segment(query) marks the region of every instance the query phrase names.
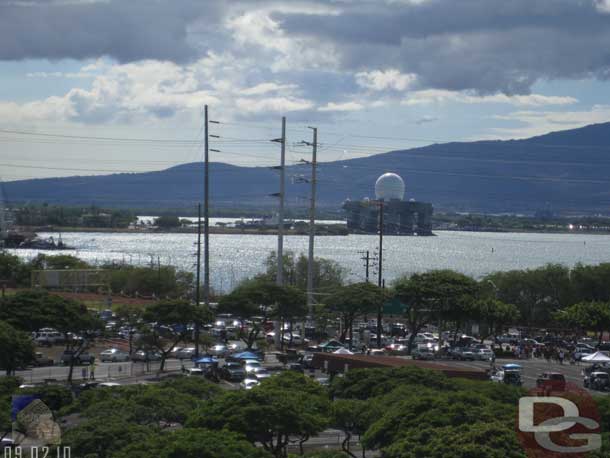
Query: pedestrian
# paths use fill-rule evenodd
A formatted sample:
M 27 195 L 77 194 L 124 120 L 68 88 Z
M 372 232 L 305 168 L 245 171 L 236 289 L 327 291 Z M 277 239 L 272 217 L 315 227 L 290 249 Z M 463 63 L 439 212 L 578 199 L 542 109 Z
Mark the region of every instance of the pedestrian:
M 95 380 L 95 362 L 90 365 L 90 380 Z
M 562 366 L 563 365 L 564 359 L 564 352 L 565 351 L 561 350 L 559 352 L 559 362 Z

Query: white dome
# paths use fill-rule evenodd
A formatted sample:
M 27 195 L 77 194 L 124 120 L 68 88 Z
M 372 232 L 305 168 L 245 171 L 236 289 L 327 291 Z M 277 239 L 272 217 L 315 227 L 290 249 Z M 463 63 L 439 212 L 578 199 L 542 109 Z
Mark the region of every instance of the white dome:
M 405 192 L 405 186 L 404 182 L 400 176 L 394 173 L 385 173 L 376 180 L 375 189 L 376 198 L 380 200 L 402 200 Z

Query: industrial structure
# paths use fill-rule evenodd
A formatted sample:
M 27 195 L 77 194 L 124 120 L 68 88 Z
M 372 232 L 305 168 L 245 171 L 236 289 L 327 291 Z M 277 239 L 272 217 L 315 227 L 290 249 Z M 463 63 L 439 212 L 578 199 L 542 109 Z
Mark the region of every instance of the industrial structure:
M 383 208 L 383 232 L 387 235 L 411 235 L 428 236 L 432 235 L 432 220 L 433 208 L 432 204 L 413 200 L 404 200 L 405 188 L 404 182 L 400 176 L 394 173 L 386 173 L 379 177 L 375 185 L 376 201 L 366 198 L 360 201 L 346 200 L 343 205 L 347 220 L 347 227 L 350 232 L 363 233 L 377 233 L 379 229 L 379 211 Z

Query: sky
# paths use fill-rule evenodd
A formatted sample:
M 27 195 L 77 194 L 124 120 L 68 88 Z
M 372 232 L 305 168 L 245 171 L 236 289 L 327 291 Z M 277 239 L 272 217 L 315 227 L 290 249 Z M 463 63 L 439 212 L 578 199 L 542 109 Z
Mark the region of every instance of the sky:
M 310 158 L 311 125 L 319 128 L 319 161 L 332 161 L 443 142 L 521 138 L 610 120 L 610 0 L 196 0 L 0 0 L 0 179 L 7 181 L 31 178 L 156 170 L 202 159 L 203 105 L 209 105 L 211 123 L 211 160 L 239 165 L 268 166 L 279 162 L 279 145 L 269 141 L 281 135 L 281 116 L 287 117 L 287 164 Z

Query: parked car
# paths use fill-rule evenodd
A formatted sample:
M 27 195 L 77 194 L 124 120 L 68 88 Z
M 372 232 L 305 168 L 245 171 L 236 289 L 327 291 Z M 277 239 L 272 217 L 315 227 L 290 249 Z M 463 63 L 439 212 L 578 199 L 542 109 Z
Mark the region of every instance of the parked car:
M 254 367 L 248 374 L 249 378 L 250 377 L 254 376 L 257 380 L 261 381 L 270 377 L 271 377 L 271 373 L 265 368 L 261 367 Z
M 610 390 L 610 376 L 607 372 L 599 371 L 595 371 L 585 376 L 583 383 L 584 387 L 593 389 L 594 390 L 605 391 Z
M 54 360 L 48 357 L 47 357 L 40 352 L 36 352 L 35 355 L 35 360 L 33 364 L 34 366 L 41 367 L 46 366 L 50 366 L 54 365 Z
M 595 353 L 595 348 L 589 345 L 585 344 L 577 344 L 574 351 L 573 355 L 575 360 L 579 361 L 585 356 Z
M 536 384 L 537 388 L 541 389 L 548 393 L 555 391 L 565 391 L 566 385 L 565 375 L 557 372 L 543 372 L 537 379 Z
M 240 383 L 240 386 L 242 389 L 249 390 L 259 385 L 260 383 L 257 379 L 247 378 Z
M 481 348 L 475 351 L 474 354 L 475 359 L 482 361 L 489 361 L 493 360 L 494 356 L 494 354 L 492 350 L 485 348 Z
M 36 333 L 36 336 L 34 340 L 36 345 L 43 346 L 51 346 L 60 343 L 64 342 L 64 336 L 59 332 L 53 329 L 45 328 Z
M 188 368 L 187 376 L 191 376 L 202 377 L 205 375 L 205 371 L 203 369 L 199 368 L 190 368 L 189 370 Z
M 100 360 L 103 362 L 124 362 L 129 361 L 130 355 L 126 352 L 120 350 L 116 348 L 110 348 L 100 353 Z
M 244 369 L 247 374 L 249 374 L 254 371 L 255 368 L 260 368 L 264 367 L 262 365 L 259 361 L 255 360 L 247 360 L 244 365 Z
M 234 382 L 240 382 L 244 380 L 246 376 L 246 372 L 244 368 L 240 363 L 234 362 L 227 362 L 220 370 L 221 377 L 226 380 Z
M 473 361 L 476 359 L 475 354 L 471 349 L 463 347 L 455 347 L 451 350 L 451 354 L 453 359 L 465 361 Z
M 301 363 L 305 369 L 314 369 L 313 362 L 313 358 L 315 356 L 311 353 L 305 353 L 301 358 Z
M 162 355 L 157 351 L 152 351 L 138 350 L 131 355 L 131 359 L 134 361 L 139 361 L 143 362 L 150 361 L 160 361 Z
M 76 353 L 72 350 L 67 350 L 62 353 L 60 359 L 61 363 L 65 365 L 69 365 L 74 358 L 74 365 L 93 364 L 95 357 L 84 350 L 81 354 L 75 357 L 74 354 Z
M 222 344 L 217 344 L 210 347 L 207 352 L 209 355 L 219 357 L 226 357 L 230 352 L 229 348 L 226 345 Z
M 179 359 L 191 359 L 195 356 L 196 350 L 194 347 L 190 347 L 186 348 L 181 348 L 177 351 L 173 352 L 173 357 Z
M 394 355 L 406 355 L 408 351 L 408 346 L 398 343 L 393 343 L 385 347 L 385 349 L 389 354 Z
M 297 372 L 304 373 L 304 368 L 302 364 L 300 363 L 289 363 L 286 367 L 286 369 Z
M 304 345 L 308 343 L 309 343 L 309 339 L 302 338 L 300 335 L 296 334 L 292 334 L 292 344 L 295 345 Z M 291 338 L 290 333 L 286 332 L 283 337 L 284 343 L 289 343 L 291 342 Z
M 424 360 L 432 360 L 435 358 L 435 354 L 432 348 L 425 346 L 421 346 L 416 349 L 412 352 L 413 359 Z

